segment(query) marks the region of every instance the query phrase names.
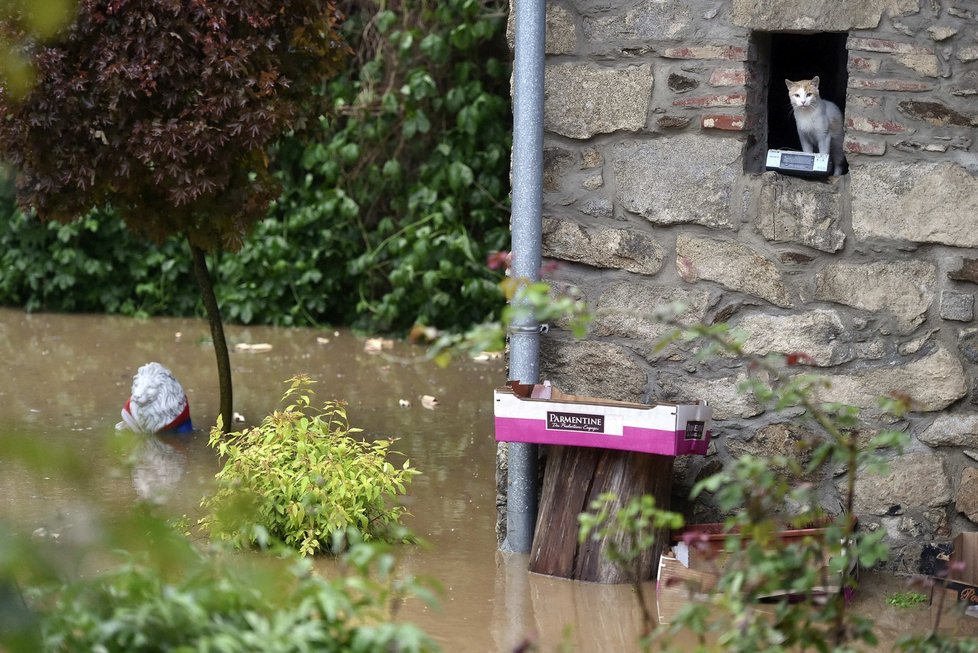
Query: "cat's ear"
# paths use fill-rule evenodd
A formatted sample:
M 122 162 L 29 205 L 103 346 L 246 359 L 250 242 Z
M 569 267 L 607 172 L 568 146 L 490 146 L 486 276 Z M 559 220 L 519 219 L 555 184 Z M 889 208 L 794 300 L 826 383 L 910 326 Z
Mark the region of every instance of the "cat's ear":
M 819 85 L 820 80 L 819 76 L 814 76 L 811 81 L 812 86 L 817 89 Z
M 788 89 L 791 89 L 794 84 L 795 83 L 788 79 L 785 79 L 785 82 Z

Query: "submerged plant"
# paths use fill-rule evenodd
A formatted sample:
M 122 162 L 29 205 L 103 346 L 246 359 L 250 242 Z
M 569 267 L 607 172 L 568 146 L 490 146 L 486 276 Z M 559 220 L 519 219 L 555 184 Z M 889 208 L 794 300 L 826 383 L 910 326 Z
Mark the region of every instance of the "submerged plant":
M 286 407 L 270 414 L 256 427 L 224 435 L 218 426 L 211 433 L 209 444 L 226 460 L 218 474 L 219 490 L 201 503 L 208 513 L 199 523 L 213 534 L 243 544 L 266 545 L 269 539 L 278 539 L 305 555 L 342 550 L 351 529 L 365 539 L 402 540 L 408 538 L 398 524 L 406 509 L 395 502 L 417 472 L 406 459 L 397 467 L 391 462 L 393 439 L 368 441 L 354 437 L 362 430 L 350 427 L 343 403 L 327 400 L 318 408 L 312 405 L 311 379 L 302 375 L 289 379 L 290 386 L 283 398 Z
M 227 653 L 258 651 L 304 652 L 420 653 L 438 649 L 427 635 L 411 623 L 395 623 L 389 607 L 411 594 L 428 595 L 427 589 L 410 580 L 395 580 L 389 573 L 394 564 L 390 554 L 371 544 L 355 543 L 344 558 L 346 574 L 330 580 L 316 574 L 308 562 L 292 556 L 250 558 L 200 552 L 184 538 L 173 543 L 183 551 L 184 564 L 168 570 L 151 556 L 127 557 L 121 565 L 104 574 L 68 583 L 47 595 L 41 625 L 44 651 L 148 652 L 153 651 L 221 651 Z

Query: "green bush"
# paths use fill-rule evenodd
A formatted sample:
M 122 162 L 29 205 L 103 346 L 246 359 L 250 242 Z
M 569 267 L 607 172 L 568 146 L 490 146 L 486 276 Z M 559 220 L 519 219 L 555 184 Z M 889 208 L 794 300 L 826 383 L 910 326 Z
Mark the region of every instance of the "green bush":
M 386 606 L 415 592 L 426 595 L 428 590 L 409 581 L 395 581 L 387 574 L 393 563 L 391 556 L 361 542 L 353 547 L 345 560 L 350 564 L 347 575 L 331 580 L 318 576 L 305 561 L 270 559 L 253 560 L 200 553 L 185 541 L 185 565 L 175 570 L 132 558 L 108 573 L 70 583 L 46 595 L 40 603 L 47 606 L 40 619 L 44 651 L 72 653 L 83 651 L 135 653 L 160 651 L 242 653 L 254 651 L 348 653 L 418 653 L 438 649 L 426 634 L 411 624 L 394 622 Z
M 370 331 L 405 331 L 417 322 L 443 328 L 465 328 L 495 314 L 503 303 L 497 275 L 485 267 L 486 254 L 508 244 L 510 119 L 508 54 L 504 38 L 506 4 L 499 1 L 451 0 L 440 3 L 404 2 L 382 3 L 359 0 L 346 5 L 345 37 L 357 52 L 350 69 L 325 85 L 335 111 L 278 145 L 270 162 L 283 189 L 278 200 L 236 253 L 220 255 L 214 266 L 217 297 L 229 322 L 293 325 L 350 324 Z M 184 242 L 169 241 L 158 247 L 132 237 L 110 212 L 92 214 L 76 225 L 41 225 L 18 214 L 8 198 L 0 211 L 0 304 L 56 311 L 102 311 L 127 314 L 192 314 L 197 310 L 198 294 Z
M 208 513 L 200 523 L 213 534 L 244 544 L 263 544 L 270 536 L 307 555 L 323 552 L 338 552 L 344 545 L 350 528 L 366 539 L 396 540 L 405 538 L 398 522 L 406 510 L 394 500 L 404 493 L 413 476 L 419 473 L 406 460 L 398 467 L 389 462 L 393 440 L 365 441 L 352 437 L 361 430 L 349 426 L 343 404 L 328 401 L 318 410 L 311 405 L 310 380 L 305 377 L 294 377 L 282 401 L 292 401 L 287 407 L 266 417 L 259 426 L 225 435 L 218 424 L 211 432 L 210 443 L 226 461 L 218 473 L 219 489 L 201 503 Z M 252 505 L 242 504 L 242 497 Z

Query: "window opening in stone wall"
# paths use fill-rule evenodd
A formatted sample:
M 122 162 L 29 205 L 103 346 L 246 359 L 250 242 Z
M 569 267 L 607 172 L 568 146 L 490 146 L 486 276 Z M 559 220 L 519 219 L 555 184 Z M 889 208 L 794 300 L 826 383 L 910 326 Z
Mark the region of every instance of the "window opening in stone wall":
M 848 54 L 846 49 L 847 33 L 824 33 L 806 34 L 757 32 L 751 35 L 754 54 L 752 77 L 754 87 L 748 97 L 748 103 L 755 105 L 747 110 L 755 117 L 755 130 L 748 148 L 747 165 L 749 172 L 762 172 L 765 168 L 767 150 L 772 149 L 801 151 L 802 148 L 784 79 L 796 81 L 819 77 L 819 96 L 835 103 L 844 114 L 848 76 Z

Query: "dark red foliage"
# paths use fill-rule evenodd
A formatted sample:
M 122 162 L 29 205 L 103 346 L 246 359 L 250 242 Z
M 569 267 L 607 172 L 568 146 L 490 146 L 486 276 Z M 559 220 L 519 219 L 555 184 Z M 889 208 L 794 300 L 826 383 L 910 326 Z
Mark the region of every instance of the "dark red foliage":
M 189 233 L 194 244 L 208 249 L 220 246 L 234 249 L 277 192 L 264 155 L 269 143 L 319 111 L 313 91 L 340 68 L 347 51 L 336 30 L 340 17 L 332 0 L 80 0 L 75 24 L 59 41 L 33 47 L 38 79 L 26 101 L 17 104 L 0 94 L 0 150 L 17 172 L 18 203 L 45 219 L 72 221 L 96 205 L 111 204 L 134 230 L 158 240 L 177 233 Z

